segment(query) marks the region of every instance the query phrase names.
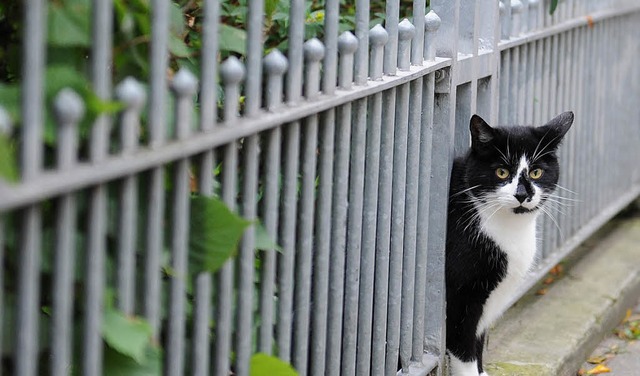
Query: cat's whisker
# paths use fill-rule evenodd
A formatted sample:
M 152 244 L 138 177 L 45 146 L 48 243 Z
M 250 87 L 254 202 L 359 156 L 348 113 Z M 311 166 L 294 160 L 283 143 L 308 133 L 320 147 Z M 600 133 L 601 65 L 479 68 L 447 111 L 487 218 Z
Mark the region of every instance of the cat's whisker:
M 553 216 L 548 210 L 548 209 L 543 206 L 540 207 L 540 208 L 542 212 L 546 214 L 554 224 L 558 230 L 562 238 L 564 239 L 564 234 L 557 221 Z
M 463 194 L 468 192 L 474 189 L 479 187 L 480 186 L 479 184 L 471 187 L 467 188 L 452 195 L 451 194 L 451 198 L 456 197 Z
M 579 194 L 569 189 L 558 184 L 555 184 L 555 188 L 556 187 L 560 189 L 575 195 L 577 195 Z
M 581 202 L 583 201 L 579 199 L 575 199 L 562 196 L 554 194 L 546 194 L 542 196 L 545 197 L 550 197 L 556 199 L 568 201 L 573 202 Z

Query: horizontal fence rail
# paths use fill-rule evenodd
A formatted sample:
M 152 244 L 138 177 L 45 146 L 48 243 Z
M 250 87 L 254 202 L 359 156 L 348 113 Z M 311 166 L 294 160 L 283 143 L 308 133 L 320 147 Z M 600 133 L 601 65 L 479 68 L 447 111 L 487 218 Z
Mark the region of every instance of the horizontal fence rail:
M 637 37 L 640 4 L 630 0 L 564 0 L 550 16 L 550 1 L 510 0 L 495 2 L 416 0 L 408 10 L 397 0 L 383 2 L 384 18 L 369 0 L 351 1 L 353 22 L 345 26 L 340 15 L 347 11 L 339 0 L 321 1 L 319 11 L 308 13 L 309 1 L 293 0 L 287 3 L 286 45 L 266 49 L 264 32 L 271 2 L 247 0 L 243 51 L 231 50 L 222 37 L 230 1 L 204 0 L 198 19 L 201 35 L 198 62 L 175 60 L 173 2 L 156 0 L 150 2 L 147 75 L 114 81 L 114 17 L 120 14 L 119 2 L 92 2 L 91 39 L 88 43 L 90 96 L 70 83 L 50 97 L 43 96 L 47 63 L 47 3 L 40 0 L 25 1 L 20 110 L 0 101 L 0 153 L 15 160 L 17 173 L 0 176 L 0 375 L 118 374 L 138 367 L 149 373 L 173 375 L 249 375 L 252 367 L 286 367 L 287 362 L 301 375 L 443 375 L 445 362 L 444 252 L 449 175 L 453 159 L 469 147 L 469 117 L 477 113 L 494 125 L 541 124 L 563 111 L 573 110 L 577 119 L 560 152 L 563 174 L 540 226 L 539 262 L 521 294 L 594 231 L 640 194 L 639 69 L 640 42 Z M 311 18 L 321 15 L 321 32 L 309 37 Z M 95 112 L 96 103 L 112 103 L 115 109 Z

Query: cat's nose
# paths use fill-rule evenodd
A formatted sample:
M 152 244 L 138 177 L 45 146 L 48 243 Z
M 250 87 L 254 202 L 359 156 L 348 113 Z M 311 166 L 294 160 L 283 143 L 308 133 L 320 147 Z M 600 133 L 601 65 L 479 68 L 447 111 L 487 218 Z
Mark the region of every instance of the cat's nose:
M 518 200 L 519 203 L 523 203 L 527 198 L 527 194 L 525 193 L 523 194 L 517 193 L 513 196 Z
M 524 185 L 522 184 L 518 184 L 514 197 L 518 200 L 519 203 L 522 203 L 527 199 L 528 195 L 527 191 Z

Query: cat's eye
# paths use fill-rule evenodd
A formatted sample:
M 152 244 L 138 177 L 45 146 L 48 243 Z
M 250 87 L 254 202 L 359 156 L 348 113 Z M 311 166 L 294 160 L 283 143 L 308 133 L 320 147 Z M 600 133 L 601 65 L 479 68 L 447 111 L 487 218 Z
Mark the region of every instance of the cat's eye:
M 533 179 L 538 179 L 542 176 L 543 172 L 543 170 L 539 168 L 535 168 L 537 169 L 532 170 L 529 172 L 529 176 Z
M 510 174 L 508 170 L 504 168 L 497 168 L 495 172 L 497 177 L 501 179 L 505 179 L 508 178 Z

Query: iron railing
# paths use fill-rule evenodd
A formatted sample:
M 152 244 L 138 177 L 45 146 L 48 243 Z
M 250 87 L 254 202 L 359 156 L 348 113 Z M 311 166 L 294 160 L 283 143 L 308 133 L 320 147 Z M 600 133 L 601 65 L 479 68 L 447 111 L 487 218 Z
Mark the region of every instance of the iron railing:
M 147 138 L 142 142 L 137 132 L 148 92 L 132 77 L 111 88 L 110 72 L 113 13 L 111 1 L 94 1 L 91 78 L 98 97 L 116 98 L 126 105 L 119 117 L 99 116 L 91 130 L 88 153 L 78 154 L 78 124 L 83 115 L 83 100 L 71 90 L 60 91 L 54 103 L 58 128 L 55 164 L 44 168 L 42 139 L 45 105 L 43 97 L 45 6 L 41 0 L 25 0 L 21 124 L 19 128 L 21 180 L 14 184 L 0 182 L 0 248 L 2 292 L 0 304 L 2 371 L 17 375 L 68 374 L 70 364 L 79 363 L 78 374 L 102 375 L 104 343 L 101 334 L 105 289 L 113 280 L 119 310 L 146 318 L 162 345 L 164 374 L 249 375 L 249 357 L 256 352 L 270 353 L 292 364 L 303 375 L 395 375 L 399 359 L 403 371 L 415 375 L 442 373 L 444 357 L 444 249 L 448 180 L 452 157 L 467 149 L 469 117 L 476 112 L 494 124 L 540 124 L 565 110 L 574 110 L 577 119 L 561 151 L 562 176 L 555 210 L 543 220 L 539 264 L 528 287 L 640 192 L 640 111 L 639 40 L 640 5 L 634 0 L 563 1 L 550 17 L 548 1 L 522 0 L 505 1 L 431 0 L 428 14 L 425 1 L 414 0 L 412 21 L 399 19 L 399 0 L 386 2 L 386 25 L 369 26 L 369 1 L 356 0 L 356 29 L 338 35 L 338 0 L 326 0 L 324 38 L 304 41 L 304 0 L 291 0 L 288 52 L 262 53 L 263 1 L 249 1 L 246 60 L 217 61 L 219 2 L 205 0 L 201 81 L 184 69 L 167 82 L 168 0 L 153 0 Z M 194 191 L 219 197 L 249 220 L 258 218 L 283 250 L 254 253 L 254 226 L 245 232 L 238 255 L 214 275 L 204 273 L 186 281 L 189 225 L 189 194 Z M 174 121 L 166 122 L 168 87 L 175 99 Z M 109 221 L 117 222 L 117 242 L 106 242 Z M 217 114 L 217 75 L 224 94 L 222 113 Z M 170 253 L 170 275 L 162 274 L 163 254 Z M 118 152 L 113 152 L 110 131 L 119 131 Z M 42 276 L 45 262 L 51 262 L 51 280 Z M 73 280 L 76 273 L 82 274 L 82 292 Z M 54 218 L 53 234 L 42 224 Z M 194 94 L 198 94 L 199 112 L 194 116 Z M 4 115 L 1 129 L 8 130 L 9 119 Z M 74 307 L 74 297 L 80 295 L 82 307 Z M 166 178 L 172 178 L 172 189 L 166 190 Z M 41 307 L 51 304 L 50 317 Z

